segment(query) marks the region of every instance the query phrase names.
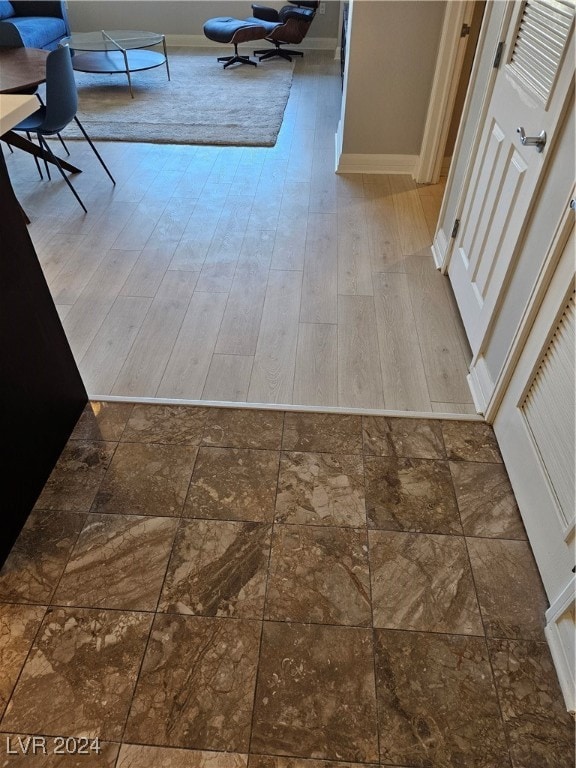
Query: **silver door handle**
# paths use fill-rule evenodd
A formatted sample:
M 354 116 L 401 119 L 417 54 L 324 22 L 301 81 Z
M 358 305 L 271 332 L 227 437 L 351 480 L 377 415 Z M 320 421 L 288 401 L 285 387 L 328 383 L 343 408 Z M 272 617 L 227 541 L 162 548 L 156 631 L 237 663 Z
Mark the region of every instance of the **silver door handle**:
M 516 132 L 520 135 L 520 139 L 523 146 L 535 146 L 538 152 L 542 152 L 546 144 L 547 138 L 546 132 L 543 130 L 539 136 L 530 137 L 526 136 L 525 132 L 523 127 L 518 127 Z

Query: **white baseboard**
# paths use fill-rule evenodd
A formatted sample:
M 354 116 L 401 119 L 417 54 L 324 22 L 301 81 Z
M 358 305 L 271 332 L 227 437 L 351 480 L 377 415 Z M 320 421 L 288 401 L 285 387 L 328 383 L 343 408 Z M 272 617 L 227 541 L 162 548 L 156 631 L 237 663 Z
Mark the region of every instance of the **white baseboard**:
M 216 48 L 229 48 L 230 44 L 222 44 L 210 40 L 203 35 L 190 35 L 168 34 L 166 37 L 166 44 L 170 47 L 193 47 Z M 337 43 L 336 38 L 314 38 L 306 37 L 304 44 L 297 47 L 305 52 L 307 50 L 334 50 Z M 255 40 L 239 45 L 239 48 L 252 48 L 260 46 L 266 46 L 266 40 Z
M 338 173 L 338 168 L 340 160 L 342 153 L 342 144 L 343 140 L 342 127 L 342 120 L 339 120 L 337 130 L 335 136 L 335 162 L 334 171 Z
M 443 229 L 439 229 L 436 233 L 432 246 L 432 252 L 435 264 L 438 269 L 442 269 L 444 264 L 448 247 L 448 242 L 445 233 Z
M 547 623 L 545 629 L 545 633 L 557 673 L 567 709 L 573 714 L 576 710 L 576 678 L 574 644 L 574 638 L 575 628 L 573 616 L 576 585 L 576 578 L 573 577 L 559 597 L 552 604 L 546 613 Z
M 418 155 L 395 155 L 373 154 L 341 154 L 337 158 L 336 173 L 345 173 L 398 174 L 412 174 L 418 161 Z
M 494 390 L 494 385 L 487 368 L 484 358 L 481 356 L 471 368 L 467 379 L 476 409 L 478 413 L 485 414 L 490 399 Z

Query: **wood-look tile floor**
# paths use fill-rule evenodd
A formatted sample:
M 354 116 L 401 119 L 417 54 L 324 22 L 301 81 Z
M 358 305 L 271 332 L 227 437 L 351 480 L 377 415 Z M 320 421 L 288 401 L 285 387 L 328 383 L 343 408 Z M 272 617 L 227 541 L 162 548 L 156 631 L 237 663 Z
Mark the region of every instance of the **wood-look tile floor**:
M 201 407 L 96 402 L 88 405 L 0 574 L 0 766 L 120 768 L 320 768 L 375 765 L 402 768 L 567 768 L 573 767 L 573 721 L 566 712 L 543 633 L 545 597 L 493 433 L 484 423 Z M 29 736 L 45 737 L 46 754 L 22 755 Z M 61 743 L 89 753 L 57 757 L 50 753 Z M 89 751 L 100 738 L 100 754 Z
M 73 179 L 89 210 L 85 216 L 60 177 L 40 183 L 31 157 L 18 151 L 6 158 L 18 197 L 32 220 L 30 232 L 84 380 L 90 395 L 396 409 L 429 412 L 474 413 L 466 378 L 470 356 L 448 281 L 434 269 L 430 248 L 444 184 L 417 187 L 409 176 L 341 175 L 334 174 L 334 138 L 340 111 L 341 93 L 339 67 L 329 52 L 309 52 L 296 64 L 291 92 L 277 144 L 271 148 L 156 145 L 100 142 L 99 148 L 119 182 L 114 189 L 85 142 L 69 142 L 73 160 L 84 172 Z

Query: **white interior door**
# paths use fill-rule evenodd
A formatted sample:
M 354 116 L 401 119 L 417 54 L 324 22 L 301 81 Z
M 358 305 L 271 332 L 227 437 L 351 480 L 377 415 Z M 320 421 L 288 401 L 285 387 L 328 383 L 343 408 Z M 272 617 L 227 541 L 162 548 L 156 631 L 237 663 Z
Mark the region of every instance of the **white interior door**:
M 460 217 L 460 222 L 448 271 L 473 354 L 478 355 L 521 241 L 521 235 L 552 146 L 556 130 L 574 81 L 574 24 L 575 0 L 530 0 L 510 3 L 504 20 L 501 38 L 504 42 L 503 55 L 490 100 Z M 544 133 L 547 141 L 542 147 L 530 142 Z M 523 128 L 529 140 L 523 145 L 518 128 Z
M 547 634 L 568 708 L 576 709 L 575 586 L 574 580 L 576 519 L 575 476 L 576 457 L 575 444 L 576 425 L 575 408 L 576 304 L 574 255 L 575 251 L 574 220 L 572 215 L 565 217 L 572 227 L 560 241 L 561 256 L 545 293 L 494 421 L 494 428 L 550 603 L 550 609 L 547 613 Z

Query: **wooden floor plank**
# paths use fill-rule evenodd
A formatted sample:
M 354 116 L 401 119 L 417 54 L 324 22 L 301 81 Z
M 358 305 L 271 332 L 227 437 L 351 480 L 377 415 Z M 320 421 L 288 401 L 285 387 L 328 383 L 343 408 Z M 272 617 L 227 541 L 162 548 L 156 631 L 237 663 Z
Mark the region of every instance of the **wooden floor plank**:
M 253 361 L 253 356 L 248 356 L 213 354 L 201 399 L 213 401 L 245 402 L 247 398 Z
M 428 229 L 421 202 L 416 186 L 412 178 L 406 175 L 401 174 L 389 176 L 395 211 L 401 249 L 403 254 L 411 254 L 431 244 L 431 236 Z
M 337 218 L 336 214 L 309 214 L 308 221 L 305 255 L 304 273 L 302 287 L 302 301 L 300 313 L 300 323 L 336 323 L 338 319 L 337 312 L 338 277 Z
M 77 361 L 81 360 L 86 350 L 101 326 L 115 301 L 138 257 L 138 251 L 109 251 L 64 319 L 63 325 L 72 350 Z
M 142 251 L 121 290 L 119 295 L 135 297 L 154 297 L 159 289 L 165 274 L 172 260 L 175 246 L 169 242 L 167 244 L 155 246 L 146 246 Z
M 404 271 L 402 267 L 402 252 L 389 176 L 372 176 L 365 180 L 366 205 L 372 268 L 372 272 Z
M 374 297 L 383 386 L 384 400 L 387 407 L 403 410 L 429 411 L 431 406 L 411 301 L 407 275 L 400 273 L 380 273 L 374 276 Z
M 103 323 L 80 362 L 84 384 L 90 397 L 105 395 L 110 392 L 137 335 L 152 302 L 151 298 L 120 296 L 116 300 Z
M 150 307 L 122 368 L 111 390 L 112 394 L 118 394 L 141 397 L 156 395 L 173 347 L 179 332 L 197 280 L 197 273 L 167 271 L 162 284 Z
M 338 326 L 334 324 L 316 324 L 300 323 L 299 330 L 294 385 L 293 404 L 332 406 L 338 406 Z
M 293 271 L 270 270 L 260 330 L 248 394 L 249 401 L 263 403 L 291 403 L 292 399 L 298 332 L 298 319 L 300 311 L 302 272 Z
M 339 296 L 338 301 L 338 405 L 346 407 L 381 408 L 387 407 L 384 401 L 374 301 L 372 296 Z
M 430 399 L 436 402 L 447 402 L 464 403 L 472 400 L 467 383 L 468 366 L 463 354 L 461 344 L 461 329 L 456 325 L 452 307 L 448 301 L 443 283 L 447 278 L 437 272 L 432 279 L 426 275 L 416 273 L 409 276 L 409 285 L 413 309 Z
M 240 267 L 235 274 L 224 315 L 221 324 L 215 351 L 219 354 L 253 356 L 256 351 L 268 279 L 269 269 L 260 267 L 253 268 L 247 267 Z
M 199 277 L 197 288 L 200 292 L 229 293 L 231 289 L 236 267 L 245 234 L 241 231 L 231 230 L 230 231 L 216 232 L 206 255 Z
M 337 243 L 338 259 L 338 294 L 343 295 L 373 295 L 373 289 L 371 269 L 371 256 L 370 241 L 366 216 L 365 201 L 356 199 L 338 208 L 337 223 L 338 239 Z
M 161 216 L 163 211 L 163 206 L 153 203 L 139 203 L 129 221 L 120 233 L 110 248 L 122 250 L 140 250 L 145 247 Z
M 195 292 L 190 303 L 156 394 L 160 397 L 188 399 L 201 399 L 226 303 L 226 294 Z

